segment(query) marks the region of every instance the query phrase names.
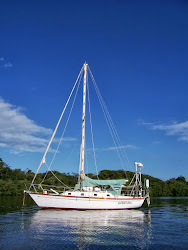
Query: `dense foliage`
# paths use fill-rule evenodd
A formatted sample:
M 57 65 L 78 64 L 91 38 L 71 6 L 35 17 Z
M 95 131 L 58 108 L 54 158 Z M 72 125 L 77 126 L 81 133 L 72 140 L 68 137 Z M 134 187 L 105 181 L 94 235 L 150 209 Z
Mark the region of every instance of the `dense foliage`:
M 24 183 L 31 183 L 34 176 L 34 173 L 30 170 L 23 171 L 20 169 L 11 169 L 0 157 L 0 196 L 11 195 L 22 195 L 25 188 Z M 146 178 L 150 180 L 150 196 L 188 196 L 188 184 L 185 178 L 181 176 L 176 179 L 171 179 L 166 182 L 148 175 L 142 175 L 143 180 Z M 110 171 L 112 170 L 102 170 L 99 174 L 99 179 L 121 179 L 125 178 L 131 180 L 134 174 L 134 173 L 129 171 L 125 172 L 124 170 Z M 76 184 L 78 179 L 78 175 L 73 172 L 71 176 L 69 173 L 61 173 L 54 171 L 55 174 L 58 178 L 62 182 L 66 185 L 72 187 Z M 44 184 L 53 185 L 59 185 L 59 181 L 49 172 L 45 180 Z M 43 179 L 46 173 L 39 173 L 36 179 L 36 183 L 40 183 Z M 88 174 L 89 177 L 96 179 L 98 177 L 92 174 Z

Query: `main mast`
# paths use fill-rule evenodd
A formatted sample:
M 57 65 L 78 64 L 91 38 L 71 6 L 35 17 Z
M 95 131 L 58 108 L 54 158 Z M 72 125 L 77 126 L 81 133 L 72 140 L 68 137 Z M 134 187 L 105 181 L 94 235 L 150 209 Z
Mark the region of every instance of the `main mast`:
M 87 74 L 87 67 L 88 65 L 85 61 L 84 66 L 84 70 L 83 87 L 83 104 L 82 121 L 82 138 L 81 143 L 80 160 L 80 176 L 81 180 L 84 179 L 85 175 L 84 177 L 84 164 L 85 148 L 85 119 L 86 103 L 86 90 Z

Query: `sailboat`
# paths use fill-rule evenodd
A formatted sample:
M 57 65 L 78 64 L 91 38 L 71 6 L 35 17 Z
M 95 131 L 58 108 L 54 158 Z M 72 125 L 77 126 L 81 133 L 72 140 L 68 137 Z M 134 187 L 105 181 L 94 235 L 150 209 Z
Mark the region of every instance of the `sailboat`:
M 84 170 L 85 162 L 85 128 L 86 106 L 86 92 L 88 76 L 88 71 L 89 71 L 94 82 L 95 82 L 94 78 L 87 63 L 85 62 L 79 74 L 57 124 L 39 166 L 29 187 L 26 184 L 26 189 L 23 193 L 28 193 L 38 206 L 43 209 L 57 209 L 92 210 L 119 210 L 140 208 L 146 199 L 148 203 L 150 203 L 149 192 L 149 180 L 145 180 L 145 183 L 143 187 L 141 171 L 143 164 L 139 162 L 135 162 L 136 171 L 132 179 L 129 184 L 127 179 L 104 180 L 98 179 L 93 179 L 86 175 Z M 41 183 L 39 184 L 35 184 L 36 177 L 41 167 L 46 161 L 46 156 L 60 123 L 76 85 L 79 81 L 81 74 L 84 74 L 83 79 L 83 96 L 82 119 L 82 133 L 80 151 L 80 157 L 78 181 L 74 188 L 68 188 L 66 185 L 60 190 L 54 187 L 47 187 Z M 97 87 L 97 89 L 100 98 L 102 97 Z M 104 104 L 102 99 L 99 100 Z M 103 106 L 105 111 L 106 107 L 107 106 Z

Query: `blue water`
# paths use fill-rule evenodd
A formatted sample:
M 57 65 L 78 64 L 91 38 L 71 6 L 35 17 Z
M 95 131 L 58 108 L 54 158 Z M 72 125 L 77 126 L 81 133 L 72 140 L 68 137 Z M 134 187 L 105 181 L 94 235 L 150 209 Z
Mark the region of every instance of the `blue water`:
M 29 197 L 26 200 L 26 205 L 24 209 L 21 208 L 22 199 L 13 197 L 0 197 L 0 249 L 188 249 L 188 198 L 164 198 L 152 199 L 149 210 L 146 205 L 142 208 L 138 210 L 112 211 L 73 211 L 51 210 L 41 210 L 33 203 Z

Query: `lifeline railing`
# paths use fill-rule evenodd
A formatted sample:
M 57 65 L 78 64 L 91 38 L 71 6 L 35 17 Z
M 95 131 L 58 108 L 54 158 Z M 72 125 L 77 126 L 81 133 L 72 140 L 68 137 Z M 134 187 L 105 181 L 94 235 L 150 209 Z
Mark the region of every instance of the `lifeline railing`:
M 133 186 L 133 188 L 132 186 L 129 190 L 127 189 L 128 190 L 123 190 L 122 193 L 123 194 L 126 196 L 141 197 L 143 197 L 147 195 L 148 193 L 149 195 L 149 189 L 146 188 L 138 190 Z
M 59 186 L 50 185 L 40 184 L 24 183 L 26 189 L 26 193 L 28 190 L 28 192 L 41 193 L 46 194 L 50 192 L 51 193 L 59 193 L 57 194 L 65 192 L 67 190 L 71 190 L 75 189 L 71 187 Z

